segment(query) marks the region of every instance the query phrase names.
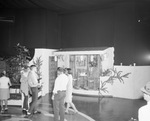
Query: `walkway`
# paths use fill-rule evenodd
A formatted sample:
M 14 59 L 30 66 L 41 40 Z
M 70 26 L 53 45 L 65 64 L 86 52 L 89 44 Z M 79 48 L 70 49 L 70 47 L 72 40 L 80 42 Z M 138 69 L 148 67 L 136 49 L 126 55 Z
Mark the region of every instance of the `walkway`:
M 69 115 L 65 115 L 66 120 L 69 121 L 130 121 L 128 120 L 132 117 L 137 119 L 138 115 L 138 108 L 146 104 L 146 102 L 142 99 L 135 100 L 118 98 L 111 97 L 103 98 L 85 96 L 81 95 L 83 96 L 73 96 L 73 101 L 79 111 L 79 113 L 74 115 L 71 109 Z M 42 97 L 39 101 L 39 105 L 38 109 L 43 113 L 41 114 L 37 114 L 32 117 L 29 119 L 23 118 L 22 112 L 20 107 L 17 107 L 9 106 L 9 109 L 7 113 L 5 114 L 0 114 L 0 121 L 53 121 L 53 117 L 52 102 L 49 94 L 45 95 L 47 96 Z
M 6 112 L 2 114 L 0 114 L 0 121 L 53 121 L 53 118 L 54 114 L 53 116 L 52 102 L 51 104 L 52 100 L 51 102 L 50 97 L 51 96 L 47 95 L 43 97 L 39 100 L 38 104 L 39 104 L 38 110 L 42 112 L 43 113 L 34 115 L 30 118 L 23 118 L 26 116 L 22 114 L 22 110 L 21 107 L 17 106 L 9 106 L 9 110 Z M 85 114 L 81 112 L 77 113 L 78 114 L 73 113 L 72 109 L 70 109 L 68 114 L 65 115 L 65 121 L 95 121 L 95 120 Z

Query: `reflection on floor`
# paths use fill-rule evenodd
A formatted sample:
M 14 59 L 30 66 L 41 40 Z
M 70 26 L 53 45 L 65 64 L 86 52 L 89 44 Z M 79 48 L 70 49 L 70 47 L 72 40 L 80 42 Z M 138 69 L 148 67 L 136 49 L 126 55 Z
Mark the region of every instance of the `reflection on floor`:
M 77 106 L 78 110 L 82 112 L 91 117 L 97 121 L 127 121 L 132 117 L 136 119 L 138 118 L 138 111 L 139 107 L 140 107 L 146 104 L 146 103 L 143 99 L 135 100 L 128 99 L 116 98 L 105 98 L 87 97 L 74 97 L 74 101 L 76 106 Z
M 139 106 L 140 107 L 146 104 L 146 103 L 143 99 L 135 100 L 126 99 L 118 98 L 113 98 L 107 97 L 103 98 L 93 97 L 84 97 L 83 95 L 81 96 L 73 96 L 73 101 L 79 111 L 79 113 L 78 114 L 74 114 L 71 109 L 70 112 L 70 114 L 65 116 L 66 120 L 69 121 L 114 121 L 129 121 L 130 118 L 133 117 L 137 119 Z M 41 98 L 38 103 L 39 103 L 39 107 L 37 108 L 43 113 L 34 115 L 29 119 L 24 118 L 24 114 L 23 116 L 22 113 L 21 107 L 19 107 L 9 106 L 9 111 L 4 114 L 0 114 L 0 121 L 43 121 L 53 121 L 53 114 L 52 105 L 51 96 L 52 95 L 48 94 L 47 95 Z

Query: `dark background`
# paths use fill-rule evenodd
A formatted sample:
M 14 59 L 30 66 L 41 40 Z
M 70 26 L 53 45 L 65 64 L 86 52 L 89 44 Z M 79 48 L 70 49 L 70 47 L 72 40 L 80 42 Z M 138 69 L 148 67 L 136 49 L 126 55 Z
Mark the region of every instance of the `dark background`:
M 13 55 L 13 47 L 18 43 L 25 46 L 30 49 L 39 48 L 47 48 L 51 49 L 70 48 L 93 47 L 115 47 L 115 65 L 120 65 L 118 64 L 123 63 L 123 65 L 127 65 L 135 63 L 138 65 L 150 65 L 150 2 L 142 2 L 128 1 L 126 2 L 119 2 L 112 5 L 109 5 L 98 8 L 79 11 L 63 12 L 52 11 L 51 9 L 43 8 L 6 8 L 2 7 L 0 10 L 0 16 L 10 17 L 9 16 L 13 17 L 13 22 L 0 21 L 0 56 Z

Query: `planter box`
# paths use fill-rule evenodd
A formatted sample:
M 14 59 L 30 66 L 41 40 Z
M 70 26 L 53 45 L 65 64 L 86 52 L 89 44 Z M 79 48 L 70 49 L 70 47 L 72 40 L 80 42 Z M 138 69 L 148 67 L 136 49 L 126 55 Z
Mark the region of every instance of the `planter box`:
M 20 89 L 16 88 L 12 87 L 14 88 L 10 88 L 10 99 L 8 101 L 8 105 L 17 105 L 21 106 L 22 104 L 22 94 L 20 93 Z
M 22 108 L 23 100 L 24 100 L 24 96 L 20 91 L 20 89 L 16 88 L 10 88 L 10 99 L 8 101 L 8 105 L 12 105 L 21 106 Z M 39 99 L 42 95 L 42 93 L 41 89 L 38 93 L 38 94 Z M 32 97 L 29 97 L 29 104 L 32 100 Z

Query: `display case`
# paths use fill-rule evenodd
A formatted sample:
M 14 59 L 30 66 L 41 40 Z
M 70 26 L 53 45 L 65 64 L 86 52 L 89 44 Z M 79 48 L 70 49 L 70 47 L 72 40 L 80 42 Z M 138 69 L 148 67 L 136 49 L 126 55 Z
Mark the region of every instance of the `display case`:
M 100 83 L 99 79 L 103 72 L 109 68 L 113 68 L 114 58 L 114 48 L 82 48 L 78 49 L 65 49 L 60 51 L 54 52 L 55 57 L 56 55 L 57 61 L 57 67 L 71 68 L 72 69 L 72 73 L 74 80 L 73 86 L 75 89 L 94 90 L 98 90 L 99 88 Z

